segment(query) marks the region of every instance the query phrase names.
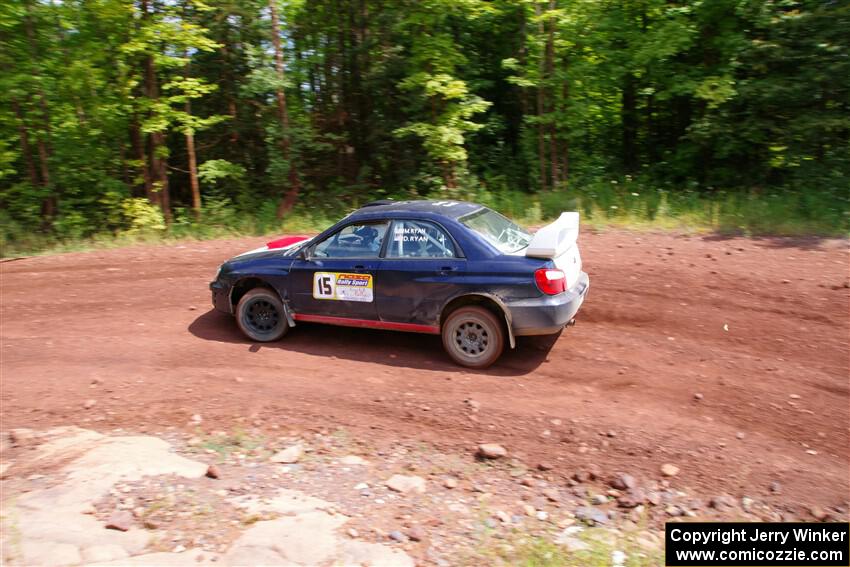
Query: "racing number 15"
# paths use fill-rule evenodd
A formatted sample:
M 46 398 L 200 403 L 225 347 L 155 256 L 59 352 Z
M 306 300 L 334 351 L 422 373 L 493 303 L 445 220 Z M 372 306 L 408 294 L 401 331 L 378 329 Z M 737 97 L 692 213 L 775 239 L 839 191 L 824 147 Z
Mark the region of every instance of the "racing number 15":
M 319 278 L 319 294 L 328 296 L 332 294 L 332 290 L 331 285 L 330 276 L 323 276 Z
M 315 290 L 316 296 L 327 298 L 332 298 L 334 294 L 333 287 L 333 275 L 329 274 L 317 274 L 315 285 Z

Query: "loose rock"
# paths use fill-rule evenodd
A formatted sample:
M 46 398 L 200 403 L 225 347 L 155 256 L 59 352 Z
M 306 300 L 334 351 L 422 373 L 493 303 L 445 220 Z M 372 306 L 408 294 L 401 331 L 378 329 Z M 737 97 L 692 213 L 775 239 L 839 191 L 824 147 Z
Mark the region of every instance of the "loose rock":
M 37 438 L 37 434 L 32 429 L 24 428 L 17 428 L 9 431 L 9 439 L 13 445 L 13 446 L 18 447 L 24 446 L 32 442 Z
M 503 523 L 511 523 L 511 519 L 509 515 L 505 512 L 501 510 L 497 510 L 494 514 L 497 519 Z
M 665 509 L 665 513 L 672 517 L 676 517 L 681 516 L 685 513 L 682 509 L 674 505 L 670 505 Z
M 560 502 L 560 492 L 555 488 L 549 488 L 542 492 L 543 496 L 552 502 Z
M 587 543 L 575 537 L 564 537 L 558 539 L 557 543 L 563 545 L 568 551 L 573 552 L 578 552 L 587 550 L 591 547 Z
M 582 506 L 577 508 L 574 513 L 575 517 L 579 520 L 599 525 L 603 525 L 608 523 L 609 519 L 607 514 L 598 508 L 590 506 Z
M 424 478 L 417 476 L 394 475 L 384 483 L 391 490 L 404 494 L 412 492 L 423 493 L 426 491 L 426 482 Z
M 358 456 L 354 455 L 348 455 L 340 458 L 340 463 L 344 465 L 363 466 L 368 465 L 368 461 Z
M 646 494 L 641 488 L 635 488 L 630 491 L 618 499 L 618 506 L 625 508 L 636 508 L 646 501 Z
M 637 483 L 636 479 L 632 476 L 624 473 L 616 475 L 609 484 L 614 488 L 620 490 L 626 490 L 631 489 L 635 487 Z
M 722 494 L 711 498 L 709 502 L 709 506 L 715 509 L 721 510 L 735 507 L 737 503 L 736 499 L 726 494 Z
M 660 470 L 661 474 L 666 477 L 672 477 L 677 475 L 680 471 L 679 467 L 669 463 L 664 463 L 666 464 L 661 465 Z
M 133 518 L 130 512 L 124 511 L 115 511 L 109 518 L 105 526 L 106 528 L 125 532 L 129 530 L 133 522 Z
M 480 444 L 477 449 L 477 454 L 480 458 L 491 459 L 495 459 L 505 457 L 507 454 L 507 450 L 503 446 L 496 444 Z
M 205 476 L 209 478 L 215 479 L 219 479 L 221 475 L 220 471 L 217 465 L 213 464 L 208 466 Z
M 286 464 L 293 464 L 298 462 L 304 453 L 303 446 L 299 444 L 300 445 L 294 445 L 275 454 L 270 459 L 271 462 Z

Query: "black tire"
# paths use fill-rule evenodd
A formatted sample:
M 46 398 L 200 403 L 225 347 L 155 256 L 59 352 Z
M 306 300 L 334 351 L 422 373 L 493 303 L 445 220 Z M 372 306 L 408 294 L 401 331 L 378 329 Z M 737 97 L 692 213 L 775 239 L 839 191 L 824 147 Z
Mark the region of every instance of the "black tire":
M 289 326 L 285 316 L 283 304 L 278 295 L 274 292 L 266 288 L 254 288 L 247 292 L 240 300 L 236 309 L 236 320 L 239 328 L 251 341 L 268 342 L 278 340 L 288 332 Z
M 441 332 L 444 348 L 451 358 L 459 365 L 471 368 L 482 369 L 490 366 L 498 359 L 502 352 L 504 344 L 504 332 L 502 324 L 493 313 L 484 308 L 476 306 L 465 306 L 453 311 L 443 323 Z

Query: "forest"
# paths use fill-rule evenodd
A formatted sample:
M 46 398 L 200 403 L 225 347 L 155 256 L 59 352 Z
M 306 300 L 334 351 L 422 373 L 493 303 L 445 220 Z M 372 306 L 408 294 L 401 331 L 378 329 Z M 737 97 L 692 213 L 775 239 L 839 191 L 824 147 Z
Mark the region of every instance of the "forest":
M 580 210 L 587 222 L 664 226 L 686 223 L 713 230 L 761 234 L 847 235 L 850 215 L 850 2 L 831 0 L 10 0 L 0 3 L 0 237 L 4 255 L 67 243 L 134 238 L 255 234 L 314 229 L 374 198 L 456 198 L 480 201 L 529 224 L 539 223 L 563 210 Z

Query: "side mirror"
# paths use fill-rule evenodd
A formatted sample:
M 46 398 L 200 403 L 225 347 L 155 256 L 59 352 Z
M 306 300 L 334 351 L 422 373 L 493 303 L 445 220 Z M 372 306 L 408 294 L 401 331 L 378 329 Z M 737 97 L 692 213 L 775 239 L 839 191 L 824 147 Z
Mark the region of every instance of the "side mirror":
M 298 253 L 298 258 L 302 260 L 307 261 L 309 260 L 309 256 L 308 251 L 309 246 L 304 246 Z

